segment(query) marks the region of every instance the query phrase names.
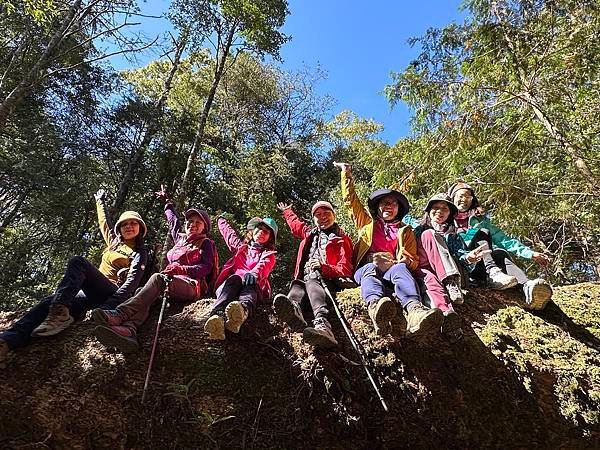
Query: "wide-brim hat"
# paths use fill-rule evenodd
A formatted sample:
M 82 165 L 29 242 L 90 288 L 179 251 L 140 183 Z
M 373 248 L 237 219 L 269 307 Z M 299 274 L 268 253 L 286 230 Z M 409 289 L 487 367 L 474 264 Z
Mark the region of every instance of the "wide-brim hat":
M 450 186 L 448 190 L 448 194 L 453 202 L 456 192 L 462 189 L 466 189 L 470 191 L 473 198 L 471 204 L 470 209 L 473 209 L 479 206 L 479 202 L 476 196 L 474 189 L 468 184 L 464 182 L 460 181 Z
M 372 216 L 374 218 L 378 216 L 377 207 L 379 202 L 382 198 L 390 195 L 396 198 L 399 204 L 399 209 L 398 214 L 395 219 L 401 220 L 408 212 L 410 208 L 410 205 L 407 198 L 403 194 L 396 190 L 389 189 L 380 189 L 372 193 L 369 197 L 368 202 L 368 206 Z
M 209 214 L 205 211 L 197 208 L 192 207 L 192 208 L 187 209 L 184 214 L 185 218 L 188 219 L 191 215 L 196 214 L 200 216 L 203 221 L 205 225 L 205 233 L 203 234 L 209 234 L 211 229 L 211 222 Z
M 258 224 L 263 220 L 259 217 L 254 217 L 250 219 L 247 224 L 247 231 L 251 231 L 255 228 L 257 224 Z
M 427 204 L 423 211 L 428 212 L 431 210 L 433 204 L 437 202 L 445 202 L 448 206 L 451 212 L 451 218 L 458 213 L 458 208 L 453 202 L 450 196 L 446 193 L 437 193 L 429 199 Z
M 134 211 L 126 211 L 121 214 L 114 227 L 114 232 L 116 235 L 120 235 L 120 225 L 124 222 L 128 220 L 136 220 L 140 225 L 143 230 L 142 237 L 145 237 L 147 233 L 147 227 L 140 214 Z
M 311 216 L 315 216 L 314 215 L 317 209 L 321 208 L 325 208 L 331 210 L 334 214 L 335 212 L 334 208 L 331 203 L 326 201 L 318 201 L 312 206 L 311 211 Z
M 276 240 L 278 232 L 278 226 L 274 219 L 268 217 L 260 219 L 258 222 L 257 221 L 254 227 L 255 228 L 259 225 L 263 225 L 270 229 L 273 233 L 274 241 Z

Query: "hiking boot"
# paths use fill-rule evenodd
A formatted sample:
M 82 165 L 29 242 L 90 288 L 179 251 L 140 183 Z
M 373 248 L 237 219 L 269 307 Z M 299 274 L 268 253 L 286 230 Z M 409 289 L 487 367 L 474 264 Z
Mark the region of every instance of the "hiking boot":
M 494 267 L 490 269 L 488 277 L 488 286 L 493 289 L 498 290 L 504 290 L 513 287 L 518 283 L 517 279 L 513 276 L 508 275 L 504 273 L 499 267 Z
M 410 304 L 407 313 L 407 336 L 424 335 L 439 331 L 443 321 L 443 314 L 441 310 L 437 308 L 427 308 L 419 302 Z
M 220 314 L 214 314 L 208 318 L 204 326 L 204 331 L 208 333 L 209 339 L 218 340 L 225 340 L 225 319 Z
M 449 297 L 450 301 L 454 304 L 460 305 L 464 303 L 464 297 L 462 291 L 460 287 L 460 278 L 457 276 L 453 276 L 445 279 L 443 282 Z
M 226 317 L 225 324 L 225 328 L 230 331 L 234 333 L 239 333 L 241 327 L 248 317 L 248 313 L 246 309 L 241 302 L 237 301 L 233 301 L 226 306 L 225 313 Z
M 68 307 L 64 305 L 60 304 L 51 303 L 49 307 L 49 311 L 45 320 L 36 328 L 32 331 L 31 336 L 34 337 L 43 337 L 56 335 L 70 326 L 74 322 L 74 318 L 70 314 Z
M 94 309 L 91 315 L 94 322 L 98 325 L 109 327 L 112 326 L 116 326 L 120 325 L 124 322 L 128 321 L 128 318 L 122 313 L 117 310 Z
M 3 367 L 7 360 L 10 352 L 7 342 L 1 339 L 0 340 L 0 367 L 4 368 Z
M 523 286 L 523 290 L 525 294 L 525 299 L 526 303 L 525 308 L 533 310 L 543 310 L 547 304 L 551 300 L 552 294 L 552 288 L 544 279 L 539 278 L 534 280 L 528 280 Z
M 395 302 L 395 312 L 394 316 L 390 320 L 390 326 L 391 328 L 390 333 L 393 337 L 398 338 L 405 336 L 407 327 L 407 323 L 404 314 L 403 310 L 399 304 Z
M 333 334 L 331 328 L 329 321 L 325 318 L 320 317 L 315 319 L 313 322 L 313 327 L 308 327 L 303 330 L 303 338 L 305 342 L 314 346 L 314 347 L 327 348 L 335 347 L 338 343 Z
M 300 308 L 297 303 L 289 299 L 286 295 L 279 294 L 275 296 L 273 303 L 273 308 L 276 315 L 283 321 L 294 331 L 301 331 L 308 326 L 303 316 Z
M 93 331 L 94 334 L 99 341 L 106 347 L 115 348 L 125 354 L 139 352 L 139 347 L 135 327 L 124 325 L 120 325 L 116 326 L 97 326 Z
M 375 331 L 378 335 L 383 336 L 391 332 L 391 327 L 390 320 L 396 315 L 394 302 L 388 297 L 383 297 L 376 302 L 372 302 L 368 307 L 368 313 L 374 325 Z
M 456 343 L 463 338 L 463 332 L 461 328 L 461 322 L 459 317 L 457 313 L 453 311 L 447 311 L 443 313 L 443 321 L 441 329 L 443 336 L 447 339 L 450 344 Z

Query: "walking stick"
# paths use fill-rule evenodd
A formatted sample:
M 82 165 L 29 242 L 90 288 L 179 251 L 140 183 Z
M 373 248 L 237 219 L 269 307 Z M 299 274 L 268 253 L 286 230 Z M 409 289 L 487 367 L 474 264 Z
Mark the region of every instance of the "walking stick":
M 166 284 L 165 288 L 163 292 L 163 298 L 160 312 L 156 328 L 153 344 L 143 390 L 142 398 L 141 402 L 144 403 L 145 397 L 149 383 L 150 377 L 155 355 L 156 350 L 158 342 L 159 333 L 162 322 L 164 312 L 167 305 L 168 297 L 168 288 L 169 284 L 172 280 L 172 277 L 167 275 L 161 274 Z
M 369 369 L 369 363 L 365 354 L 364 348 L 362 346 L 358 341 L 353 331 L 347 322 L 345 317 L 339 308 L 337 302 L 332 295 L 329 289 L 324 281 L 321 282 L 326 294 L 332 302 L 335 312 L 343 327 L 353 347 L 359 356 L 361 361 L 361 364 L 365 371 L 374 389 L 385 412 L 388 412 L 388 408 L 374 378 Z

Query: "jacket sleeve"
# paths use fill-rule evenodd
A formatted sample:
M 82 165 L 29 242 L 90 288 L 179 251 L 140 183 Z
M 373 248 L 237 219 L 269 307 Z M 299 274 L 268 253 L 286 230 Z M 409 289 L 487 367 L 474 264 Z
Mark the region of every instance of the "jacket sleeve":
M 352 260 L 352 242 L 348 236 L 343 236 L 343 241 L 340 249 L 341 255 L 336 265 L 326 264 L 321 264 L 321 271 L 323 278 L 328 279 L 343 277 L 352 277 L 353 273 Z
M 96 200 L 96 205 L 99 227 L 104 240 L 107 245 L 110 245 L 111 241 L 115 239 L 116 237 L 108 220 L 106 210 L 106 205 L 103 200 Z
M 283 211 L 283 215 L 294 237 L 301 239 L 305 238 L 310 232 L 311 228 L 302 220 L 297 216 L 291 208 L 289 208 Z
M 182 223 L 176 211 L 174 206 L 172 202 L 167 202 L 164 207 L 165 214 L 168 224 L 169 229 L 169 233 L 174 241 L 176 241 L 179 233 L 182 227 Z
M 407 264 L 409 270 L 416 270 L 419 264 L 419 259 L 417 249 L 417 244 L 415 234 L 413 230 L 410 226 L 406 226 L 402 229 L 403 237 L 403 249 L 402 256 L 408 257 L 409 261 Z
M 353 179 L 351 174 L 343 171 L 341 173 L 341 188 L 343 201 L 351 216 L 357 229 L 360 229 L 373 221 L 373 220 L 368 211 L 363 205 L 356 194 Z
M 454 259 L 458 261 L 471 273 L 475 268 L 476 264 L 472 264 L 467 261 L 467 255 L 469 252 L 465 243 L 465 242 L 461 236 L 457 234 L 448 234 L 445 238 L 449 250 L 451 255 Z
M 488 221 L 482 223 L 482 227 L 488 228 L 491 234 L 491 237 L 493 244 L 511 253 L 523 258 L 530 259 L 533 257 L 533 250 L 519 241 L 518 239 L 510 237 L 504 233 L 501 229 L 497 227 L 490 222 Z
M 235 231 L 230 225 L 222 216 L 217 219 L 217 224 L 220 232 L 224 239 L 226 244 L 231 252 L 234 252 L 241 246 L 242 242 Z
M 134 253 L 132 261 L 125 281 L 109 299 L 105 303 L 110 306 L 118 306 L 119 304 L 133 296 L 141 281 L 146 267 L 148 255 L 145 247 Z
M 187 276 L 191 278 L 199 281 L 211 274 L 214 264 L 215 259 L 214 246 L 210 239 L 205 239 L 202 245 L 202 254 L 199 263 L 194 265 L 182 265 L 183 268 Z
M 274 252 L 263 252 L 259 261 L 249 272 L 255 274 L 258 280 L 263 280 L 268 278 L 274 267 L 276 262 L 276 256 Z

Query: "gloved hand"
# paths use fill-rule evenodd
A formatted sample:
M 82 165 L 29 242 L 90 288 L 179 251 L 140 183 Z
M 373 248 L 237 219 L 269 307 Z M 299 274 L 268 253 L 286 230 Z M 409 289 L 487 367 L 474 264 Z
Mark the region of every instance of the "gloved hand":
M 243 284 L 243 286 L 252 286 L 256 284 L 257 280 L 256 274 L 249 272 L 244 275 Z
M 107 195 L 105 190 L 101 188 L 94 194 L 94 199 L 95 197 L 96 201 L 102 201 L 106 198 L 106 194 Z

